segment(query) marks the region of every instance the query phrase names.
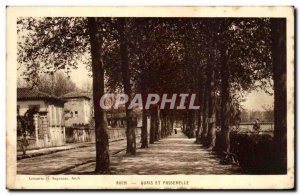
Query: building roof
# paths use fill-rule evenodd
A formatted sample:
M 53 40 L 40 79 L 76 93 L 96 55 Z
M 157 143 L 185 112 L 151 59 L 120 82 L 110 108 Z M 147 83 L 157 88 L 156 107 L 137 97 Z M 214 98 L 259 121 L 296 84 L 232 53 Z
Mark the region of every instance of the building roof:
M 17 100 L 44 100 L 57 101 L 63 103 L 64 101 L 64 100 L 52 95 L 50 95 L 46 93 L 40 91 L 36 89 L 26 88 L 17 88 Z
M 89 94 L 88 96 L 87 92 L 79 91 L 74 91 L 69 93 L 68 93 L 62 96 L 63 99 L 79 98 L 83 98 L 90 99 Z

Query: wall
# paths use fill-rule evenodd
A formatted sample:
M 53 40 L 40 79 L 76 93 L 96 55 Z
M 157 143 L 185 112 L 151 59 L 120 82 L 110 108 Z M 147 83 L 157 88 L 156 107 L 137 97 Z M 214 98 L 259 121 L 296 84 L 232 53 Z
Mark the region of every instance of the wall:
M 68 111 L 65 114 L 65 125 L 68 127 L 72 126 L 74 124 L 89 124 L 90 120 L 90 115 L 91 117 L 90 110 L 91 110 L 90 107 L 89 100 L 84 98 L 75 98 L 71 99 L 67 99 L 67 101 L 64 105 L 66 111 Z M 77 113 L 77 114 L 75 113 L 76 111 Z
M 113 140 L 114 139 L 126 138 L 126 129 L 124 128 L 110 128 L 108 129 L 109 139 Z M 135 128 L 135 131 L 136 137 L 140 137 L 141 135 L 141 129 L 142 128 L 139 127 Z
M 91 129 L 83 128 L 77 128 L 67 127 L 66 130 L 66 141 L 67 143 L 88 142 L 95 142 L 95 131 Z M 126 138 L 126 132 L 125 128 L 108 128 L 108 132 L 109 138 L 110 140 L 114 140 L 119 139 Z M 136 137 L 140 137 L 141 133 L 141 128 L 136 127 L 138 128 L 134 129 L 136 130 Z
M 84 124 L 89 124 L 91 119 L 91 107 L 90 100 L 86 99 L 84 99 Z
M 66 127 L 66 143 L 71 143 L 88 142 L 94 142 L 95 138 L 95 131 L 92 129 L 81 127 Z

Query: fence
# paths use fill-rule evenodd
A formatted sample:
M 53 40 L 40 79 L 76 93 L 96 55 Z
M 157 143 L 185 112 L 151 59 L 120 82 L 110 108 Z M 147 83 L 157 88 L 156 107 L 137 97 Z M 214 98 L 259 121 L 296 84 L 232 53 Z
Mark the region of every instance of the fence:
M 260 123 L 260 127 L 259 131 L 255 131 L 253 128 L 254 123 L 249 123 L 250 122 L 246 123 L 241 123 L 238 127 L 234 125 L 230 126 L 230 130 L 233 131 L 237 131 L 239 133 L 243 134 L 252 133 L 269 134 L 273 134 L 274 130 L 274 123 L 272 122 L 264 122 Z M 217 131 L 220 131 L 221 129 L 221 127 L 219 126 L 217 126 Z

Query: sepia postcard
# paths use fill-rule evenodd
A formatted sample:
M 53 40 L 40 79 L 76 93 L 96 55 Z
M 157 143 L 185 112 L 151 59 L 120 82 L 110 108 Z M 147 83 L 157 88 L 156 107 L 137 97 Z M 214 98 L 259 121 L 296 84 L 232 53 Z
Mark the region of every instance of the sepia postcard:
M 295 189 L 294 69 L 294 7 L 113 7 L 21 7 L 8 6 L 6 10 L 7 16 L 7 65 L 7 124 L 6 135 L 7 189 L 38 189 L 161 190 L 288 189 Z

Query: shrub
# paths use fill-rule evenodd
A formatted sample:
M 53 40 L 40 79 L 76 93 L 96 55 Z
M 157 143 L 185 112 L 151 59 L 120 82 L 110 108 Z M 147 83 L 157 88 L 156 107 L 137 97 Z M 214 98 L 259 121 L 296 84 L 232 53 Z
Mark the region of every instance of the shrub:
M 246 172 L 252 174 L 267 174 L 272 172 L 273 152 L 273 138 L 270 134 L 247 133 L 243 133 L 231 132 L 230 137 L 230 151 L 235 154 L 237 158 L 242 169 Z
M 234 154 L 238 161 L 240 166 L 245 173 L 252 174 L 269 174 L 273 172 L 273 154 L 274 150 L 273 143 L 273 136 L 269 134 L 247 133 L 239 133 L 233 130 L 230 134 L 230 152 Z M 215 150 L 220 152 L 221 134 L 218 130 L 216 136 L 216 141 Z

